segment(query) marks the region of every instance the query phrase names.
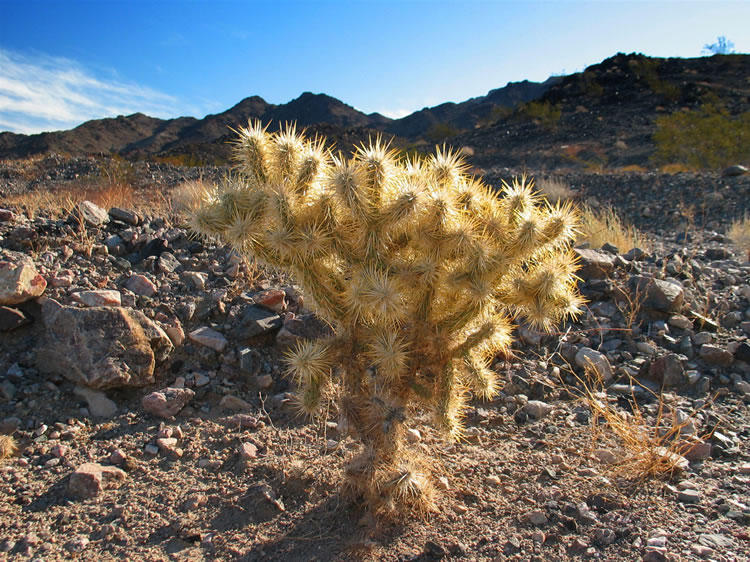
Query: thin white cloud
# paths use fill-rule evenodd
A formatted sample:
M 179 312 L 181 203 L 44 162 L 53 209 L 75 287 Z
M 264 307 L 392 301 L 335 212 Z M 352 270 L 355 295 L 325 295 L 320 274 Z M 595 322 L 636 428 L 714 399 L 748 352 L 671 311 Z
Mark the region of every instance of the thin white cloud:
M 394 119 L 398 119 L 406 116 L 414 112 L 411 110 L 400 108 L 395 109 L 380 109 L 376 111 L 382 115 Z
M 140 112 L 156 117 L 172 117 L 175 113 L 177 101 L 174 97 L 141 85 L 96 77 L 92 72 L 73 60 L 45 55 L 25 55 L 0 48 L 0 130 L 28 134 L 72 128 L 87 120 Z

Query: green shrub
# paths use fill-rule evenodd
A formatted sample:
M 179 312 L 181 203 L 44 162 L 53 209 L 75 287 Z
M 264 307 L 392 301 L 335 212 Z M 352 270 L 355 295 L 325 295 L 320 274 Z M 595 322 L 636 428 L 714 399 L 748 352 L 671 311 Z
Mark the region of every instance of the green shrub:
M 548 205 L 538 198 L 523 179 L 504 186 L 502 197 L 476 179 L 465 174 L 465 166 L 455 154 L 444 149 L 424 160 L 399 160 L 379 140 L 358 149 L 350 159 L 328 154 L 320 140 L 310 142 L 290 128 L 270 135 L 256 122 L 241 131 L 236 150 L 240 174 L 214 189 L 193 189 L 186 203 L 194 230 L 206 236 L 217 236 L 264 263 L 286 270 L 302 285 L 306 303 L 334 328 L 334 337 L 307 341 L 288 353 L 288 373 L 296 384 L 299 411 L 310 416 L 324 413 L 335 400 L 341 430 L 359 439 L 362 447 L 346 467 L 347 485 L 378 514 L 431 511 L 434 493 L 430 476 L 434 460 L 407 446 L 406 431 L 418 411 L 430 412 L 434 425 L 454 440 L 463 436 L 463 416 L 471 395 L 489 398 L 497 392 L 496 373 L 490 368 L 496 356 L 510 351 L 512 319 L 519 315 L 538 328 L 550 328 L 554 323 L 578 313 L 580 300 L 575 288 L 575 260 L 569 249 L 577 221 L 570 204 Z
M 653 160 L 659 164 L 684 164 L 694 169 L 719 168 L 750 160 L 750 111 L 733 116 L 723 107 L 717 103 L 710 102 L 703 105 L 698 109 L 686 112 L 680 111 L 658 118 L 656 122 L 657 129 L 653 136 L 656 148 Z
M 562 111 L 559 105 L 555 105 L 548 101 L 531 101 L 519 105 L 517 113 L 534 122 L 546 130 L 551 131 L 556 129 L 561 118 Z

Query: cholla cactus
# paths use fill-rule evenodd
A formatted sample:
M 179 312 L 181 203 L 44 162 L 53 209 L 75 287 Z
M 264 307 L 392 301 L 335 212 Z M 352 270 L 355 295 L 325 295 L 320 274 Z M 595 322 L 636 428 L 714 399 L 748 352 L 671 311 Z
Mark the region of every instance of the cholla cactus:
M 327 153 L 320 138 L 309 142 L 291 126 L 271 135 L 256 121 L 240 131 L 236 147 L 238 173 L 213 190 L 192 188 L 192 228 L 203 235 L 220 237 L 248 255 L 290 272 L 303 287 L 307 304 L 334 327 L 334 337 L 306 342 L 288 353 L 288 373 L 297 384 L 299 409 L 310 416 L 335 399 L 342 429 L 359 438 L 364 447 L 346 468 L 347 483 L 379 514 L 411 510 L 425 512 L 434 506 L 428 461 L 406 447 L 405 428 L 417 411 L 430 411 L 435 426 L 451 438 L 461 438 L 463 413 L 472 394 L 488 399 L 497 393 L 497 378 L 490 365 L 498 353 L 509 353 L 513 317 L 520 316 L 542 330 L 579 311 L 580 300 L 575 289 L 575 260 L 569 249 L 577 218 L 570 204 L 551 205 L 536 196 L 524 179 L 505 186 L 501 195 L 465 173 L 465 166 L 456 154 L 443 148 L 427 159 L 400 159 L 379 140 L 359 148 L 350 159 Z

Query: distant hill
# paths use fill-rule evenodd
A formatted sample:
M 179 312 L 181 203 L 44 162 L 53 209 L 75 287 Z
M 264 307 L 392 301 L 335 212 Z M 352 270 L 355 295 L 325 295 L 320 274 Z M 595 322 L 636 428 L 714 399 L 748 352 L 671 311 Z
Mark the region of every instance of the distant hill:
M 377 113 L 366 114 L 328 95 L 306 92 L 296 99 L 281 105 L 270 104 L 258 96 L 248 97 L 224 112 L 199 119 L 188 117 L 164 120 L 137 114 L 89 121 L 71 130 L 28 135 L 0 132 L 0 158 L 18 158 L 51 152 L 67 154 L 72 156 L 117 153 L 130 157 L 143 158 L 155 155 L 209 153 L 220 156 L 227 152 L 223 145 L 231 135 L 230 129 L 246 124 L 249 119 L 256 118 L 274 127 L 289 122 L 296 122 L 299 127 L 325 128 L 333 138 L 352 137 L 366 139 L 369 134 L 380 132 L 416 141 L 436 124 L 445 125 L 455 132 L 472 128 L 498 104 L 512 106 L 521 101 L 535 98 L 546 90 L 550 81 L 541 84 L 525 81 L 492 91 L 486 96 L 471 99 L 461 103 L 448 103 L 432 108 L 425 108 L 405 118 L 394 120 Z
M 377 113 L 366 114 L 329 95 L 306 92 L 286 104 L 271 104 L 257 96 L 248 97 L 224 112 L 198 119 L 191 117 L 163 120 L 137 113 L 129 116 L 89 121 L 71 130 L 31 135 L 0 133 L 0 159 L 11 159 L 52 152 L 72 156 L 115 153 L 133 159 L 169 158 L 178 163 L 221 164 L 229 159 L 233 129 L 256 117 L 273 129 L 289 121 L 325 136 L 344 152 L 379 133 L 391 139 L 396 147 L 423 150 L 443 142 L 468 149 L 470 163 L 481 169 L 526 166 L 539 169 L 645 166 L 655 149 L 652 139 L 658 116 L 698 107 L 707 99 L 714 99 L 734 114 L 750 110 L 750 55 L 719 55 L 691 59 L 647 57 L 641 54 L 618 54 L 575 74 L 550 78 L 541 84 L 527 81 L 513 83 L 460 103 L 450 102 L 420 110 L 400 119 L 391 119 Z

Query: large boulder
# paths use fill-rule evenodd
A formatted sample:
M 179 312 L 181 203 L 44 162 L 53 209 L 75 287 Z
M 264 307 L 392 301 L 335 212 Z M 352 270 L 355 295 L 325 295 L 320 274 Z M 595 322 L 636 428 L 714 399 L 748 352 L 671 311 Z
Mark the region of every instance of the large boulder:
M 97 389 L 145 386 L 154 382 L 154 369 L 157 362 L 166 359 L 173 347 L 166 333 L 139 311 L 118 307 L 102 307 L 80 308 L 64 306 L 51 299 L 46 299 L 42 305 L 42 317 L 46 330 L 44 342 L 38 352 L 37 361 L 40 370 L 61 375 L 78 384 Z
M 40 296 L 46 288 L 46 280 L 37 272 L 33 260 L 24 254 L 13 252 L 7 252 L 6 259 L 0 258 L 0 305 L 17 305 Z

